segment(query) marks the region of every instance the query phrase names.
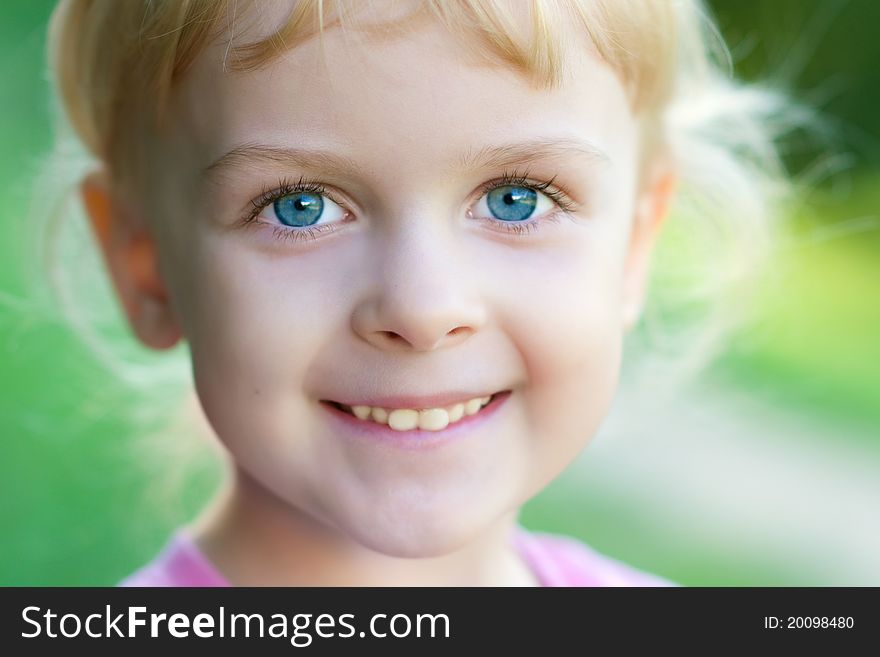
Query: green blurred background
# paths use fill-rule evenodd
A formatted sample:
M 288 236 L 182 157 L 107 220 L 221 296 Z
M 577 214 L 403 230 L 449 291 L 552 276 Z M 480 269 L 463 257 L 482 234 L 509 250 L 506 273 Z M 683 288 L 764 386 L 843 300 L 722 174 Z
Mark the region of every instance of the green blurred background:
M 624 395 L 584 457 L 523 510 L 522 522 L 529 527 L 575 535 L 610 555 L 688 585 L 880 585 L 880 231 L 877 218 L 880 213 L 880 42 L 873 33 L 880 22 L 880 3 L 868 1 L 718 0 L 710 3 L 742 78 L 772 80 L 823 111 L 835 135 L 835 148 L 849 157 L 834 175 L 821 178 L 793 212 L 774 266 L 779 284 L 760 289 L 758 323 L 738 334 L 714 365 L 680 398 L 665 400 Z M 49 0 L 16 0 L 0 6 L 0 144 L 0 340 L 0 585 L 110 585 L 154 554 L 173 527 L 199 509 L 217 481 L 210 467 L 179 497 L 158 502 L 151 489 L 152 477 L 130 445 L 124 398 L 106 394 L 103 370 L 67 327 L 33 310 L 21 241 L 30 228 L 22 223 L 35 170 L 52 143 L 44 65 L 45 23 L 53 5 Z M 794 168 L 806 166 L 820 154 L 792 143 L 788 157 Z

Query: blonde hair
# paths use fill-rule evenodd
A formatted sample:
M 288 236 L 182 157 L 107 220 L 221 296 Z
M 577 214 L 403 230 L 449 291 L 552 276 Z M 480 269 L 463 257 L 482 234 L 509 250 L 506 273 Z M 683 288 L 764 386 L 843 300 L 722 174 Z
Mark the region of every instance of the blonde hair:
M 553 87 L 561 81 L 565 67 L 561 24 L 577 26 L 624 83 L 636 115 L 656 129 L 656 138 L 672 158 L 679 172 L 679 192 L 665 240 L 656 256 L 653 287 L 639 327 L 627 347 L 653 357 L 655 366 L 674 362 L 676 372 L 696 372 L 724 342 L 724 338 L 746 315 L 744 298 L 736 291 L 746 289 L 744 276 L 758 270 L 773 243 L 774 204 L 788 188 L 774 143 L 800 119 L 780 93 L 734 82 L 727 52 L 699 0 L 536 0 L 516 4 L 494 0 L 426 0 L 400 19 L 358 28 L 381 39 L 404 33 L 418 20 L 436 19 L 481 55 L 525 74 L 536 86 Z M 60 104 L 58 151 L 52 161 L 65 168 L 71 190 L 85 170 L 101 162 L 121 186 L 135 188 L 144 174 L 144 143 L 151 131 L 160 130 L 176 83 L 208 45 L 231 34 L 261 6 L 245 0 L 61 0 L 52 16 L 49 32 L 50 64 Z M 224 65 L 233 71 L 260 68 L 285 50 L 337 24 L 344 27 L 355 6 L 367 14 L 373 3 L 332 0 L 298 0 L 284 23 L 267 36 L 241 45 L 228 41 Z M 149 355 L 139 368 L 135 359 L 110 352 L 103 337 L 80 315 L 77 328 L 109 367 L 135 385 L 151 386 L 168 356 Z M 79 168 L 70 169 L 71 154 L 62 135 L 72 126 L 74 146 L 84 147 Z M 169 380 L 180 380 L 185 371 L 177 359 Z M 529 9 L 527 30 L 512 8 Z M 63 291 L 67 309 L 82 307 Z M 59 234 L 60 218 L 50 233 Z M 60 205 L 56 217 L 67 214 Z
M 137 154 L 145 130 L 160 128 L 173 86 L 205 47 L 235 25 L 235 17 L 253 3 L 242 0 L 162 0 L 120 3 L 97 0 L 61 0 L 50 22 L 50 61 L 66 113 L 81 142 L 116 174 L 125 176 Z M 551 88 L 561 83 L 564 66 L 561 22 L 575 19 L 604 59 L 616 70 L 629 90 L 636 108 L 657 107 L 668 97 L 675 67 L 675 48 L 681 20 L 691 17 L 674 2 L 649 0 L 570 2 L 530 1 L 531 30 L 519 29 L 509 3 L 486 0 L 456 2 L 425 0 L 400 19 L 359 28 L 374 37 L 384 38 L 406 32 L 416 22 L 433 15 L 455 35 L 477 36 L 462 39 L 463 45 L 529 76 L 536 85 Z M 263 66 L 284 51 L 337 24 L 343 27 L 355 4 L 341 0 L 297 0 L 284 24 L 265 38 L 228 49 L 227 60 L 233 70 L 251 70 Z

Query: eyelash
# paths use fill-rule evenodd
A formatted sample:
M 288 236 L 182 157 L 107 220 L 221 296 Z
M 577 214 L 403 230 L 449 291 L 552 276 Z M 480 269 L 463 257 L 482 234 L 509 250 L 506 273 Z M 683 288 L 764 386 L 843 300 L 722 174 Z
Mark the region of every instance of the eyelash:
M 548 221 L 558 222 L 560 214 L 570 214 L 575 210 L 575 206 L 564 192 L 552 185 L 556 176 L 545 182 L 531 182 L 528 178 L 528 171 L 521 175 L 514 171 L 481 185 L 479 198 L 500 187 L 511 186 L 522 187 L 543 193 L 557 205 L 558 209 L 541 218 L 528 220 L 521 222 L 507 222 L 489 217 L 485 218 L 507 232 L 517 235 L 524 235 L 537 231 L 541 222 Z M 252 208 L 242 222 L 245 226 L 259 223 L 255 220 L 263 210 L 278 199 L 297 193 L 311 193 L 325 196 L 341 206 L 322 183 L 302 177 L 295 183 L 285 178 L 280 179 L 275 188 L 264 188 L 260 195 L 251 202 Z M 344 221 L 336 223 L 304 228 L 273 226 L 273 238 L 292 242 L 315 239 L 321 234 L 335 232 L 338 223 L 346 223 Z

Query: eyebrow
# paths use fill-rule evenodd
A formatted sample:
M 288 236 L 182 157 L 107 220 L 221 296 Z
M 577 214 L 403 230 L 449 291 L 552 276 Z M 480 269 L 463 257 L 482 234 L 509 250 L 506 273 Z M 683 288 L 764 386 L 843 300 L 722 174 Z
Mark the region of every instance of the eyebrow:
M 581 139 L 569 137 L 541 137 L 527 141 L 493 146 L 484 146 L 476 150 L 472 149 L 458 159 L 457 166 L 462 170 L 472 169 L 504 167 L 534 159 L 546 159 L 573 156 L 585 157 L 595 163 L 608 164 L 610 160 L 606 153 L 591 143 Z
M 594 163 L 607 164 L 610 160 L 606 153 L 588 141 L 571 137 L 540 137 L 525 141 L 499 145 L 489 145 L 469 150 L 458 158 L 455 163 L 459 170 L 469 170 L 507 167 L 537 159 L 551 159 L 574 156 L 588 159 Z M 251 142 L 234 147 L 203 170 L 203 177 L 213 177 L 227 170 L 245 166 L 262 165 L 279 165 L 285 167 L 297 167 L 339 174 L 347 172 L 364 173 L 363 168 L 349 157 L 327 151 L 275 146 Z

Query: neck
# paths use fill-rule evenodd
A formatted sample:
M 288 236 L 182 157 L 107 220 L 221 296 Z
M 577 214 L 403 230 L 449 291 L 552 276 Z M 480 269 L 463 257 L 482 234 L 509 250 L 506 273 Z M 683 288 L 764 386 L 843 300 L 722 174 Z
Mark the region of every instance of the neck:
M 220 491 L 213 503 L 191 528 L 197 545 L 233 586 L 537 586 L 535 577 L 514 549 L 511 538 L 517 519 L 516 510 L 504 515 L 459 550 L 441 556 L 421 558 L 402 558 L 389 556 L 364 547 L 335 528 L 323 523 L 280 499 L 236 467 L 225 488 Z

